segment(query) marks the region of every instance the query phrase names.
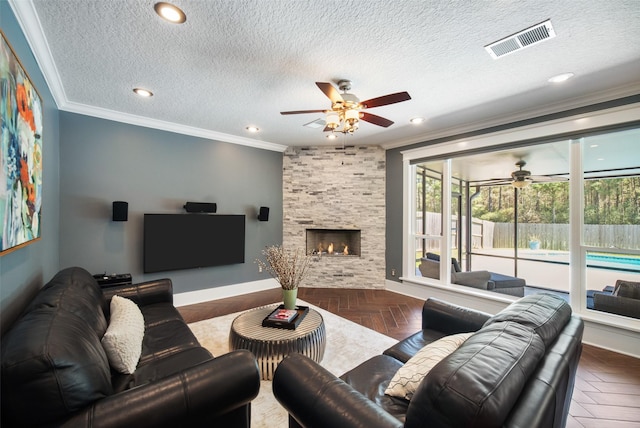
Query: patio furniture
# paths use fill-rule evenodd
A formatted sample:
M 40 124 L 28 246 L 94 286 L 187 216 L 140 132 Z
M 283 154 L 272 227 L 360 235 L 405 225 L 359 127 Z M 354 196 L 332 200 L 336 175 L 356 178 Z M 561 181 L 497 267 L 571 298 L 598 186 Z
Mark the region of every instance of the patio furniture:
M 597 310 L 630 317 L 640 319 L 640 282 L 636 282 L 621 280 L 617 280 L 613 292 L 609 293 L 603 292 L 596 292 L 592 294 L 593 300 L 593 309 Z
M 452 283 L 478 288 L 518 297 L 524 297 L 524 287 L 527 283 L 524 279 L 488 271 L 476 271 L 462 272 L 459 264 L 456 258 L 452 258 L 452 270 L 451 279 Z M 422 276 L 439 279 L 439 269 L 440 255 L 428 252 L 419 267 Z

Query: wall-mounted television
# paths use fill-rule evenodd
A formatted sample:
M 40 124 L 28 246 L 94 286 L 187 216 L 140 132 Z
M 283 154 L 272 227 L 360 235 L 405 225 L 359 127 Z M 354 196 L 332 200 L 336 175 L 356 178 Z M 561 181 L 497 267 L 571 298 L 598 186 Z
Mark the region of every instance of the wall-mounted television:
M 196 268 L 244 263 L 245 259 L 245 215 L 183 214 L 144 214 L 144 220 L 143 269 L 145 273 Z

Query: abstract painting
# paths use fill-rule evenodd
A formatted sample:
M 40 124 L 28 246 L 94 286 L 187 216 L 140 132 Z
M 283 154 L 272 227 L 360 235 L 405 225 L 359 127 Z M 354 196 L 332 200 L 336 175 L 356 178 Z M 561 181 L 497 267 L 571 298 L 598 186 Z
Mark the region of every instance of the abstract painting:
M 4 33 L 0 31 L 2 38 L 0 49 L 0 208 L 0 256 L 26 245 L 41 237 L 42 180 L 42 102 L 40 96 L 6 38 Z

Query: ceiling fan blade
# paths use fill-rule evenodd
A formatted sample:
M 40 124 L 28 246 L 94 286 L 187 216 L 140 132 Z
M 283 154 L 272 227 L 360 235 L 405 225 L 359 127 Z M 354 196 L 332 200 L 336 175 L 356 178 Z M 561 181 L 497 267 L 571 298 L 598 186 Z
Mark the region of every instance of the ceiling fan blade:
M 324 82 L 316 82 L 316 84 L 323 93 L 334 103 L 341 101 L 343 101 L 343 99 L 336 88 L 332 84 Z
M 388 119 L 375 115 L 365 112 L 360 112 L 359 117 L 360 115 L 360 119 L 373 124 L 386 128 L 393 124 L 394 122 Z
M 495 185 L 510 184 L 513 180 L 510 178 L 504 178 L 500 179 L 496 178 L 491 178 L 493 179 L 484 180 L 480 180 L 469 182 L 473 185 L 480 185 L 484 186 L 489 185 Z
M 281 115 L 304 114 L 311 113 L 324 113 L 327 111 L 325 110 L 301 110 L 299 111 L 292 111 L 280 112 Z
M 559 182 L 568 181 L 568 178 L 561 176 L 530 176 L 529 178 L 534 182 Z
M 406 92 L 400 92 L 396 93 L 386 95 L 361 102 L 363 108 L 372 108 L 391 104 L 406 101 L 411 99 L 410 95 Z

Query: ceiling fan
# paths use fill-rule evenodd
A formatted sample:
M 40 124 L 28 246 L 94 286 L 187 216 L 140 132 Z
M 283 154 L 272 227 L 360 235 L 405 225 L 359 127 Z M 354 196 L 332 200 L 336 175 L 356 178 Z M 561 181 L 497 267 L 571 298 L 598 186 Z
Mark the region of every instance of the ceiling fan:
M 568 179 L 557 174 L 549 175 L 532 175 L 530 171 L 522 169 L 527 164 L 523 159 L 514 164 L 520 169 L 512 172 L 510 178 L 495 178 L 481 184 L 486 185 L 495 185 L 510 184 L 514 187 L 519 188 L 523 188 L 532 183 L 546 182 L 565 181 Z
M 323 93 L 330 99 L 332 104 L 330 109 L 305 110 L 281 112 L 282 115 L 317 113 L 325 113 L 325 125 L 324 132 L 340 132 L 344 134 L 353 134 L 358 128 L 360 119 L 361 120 L 383 127 L 388 127 L 394 123 L 393 121 L 364 111 L 363 110 L 406 101 L 411 99 L 410 95 L 406 92 L 400 92 L 386 95 L 370 99 L 365 101 L 361 101 L 353 94 L 350 93 L 352 81 L 348 80 L 340 80 L 338 83 L 338 89 L 344 92 L 341 95 L 338 91 L 331 83 L 321 82 L 316 82 L 316 84 Z

